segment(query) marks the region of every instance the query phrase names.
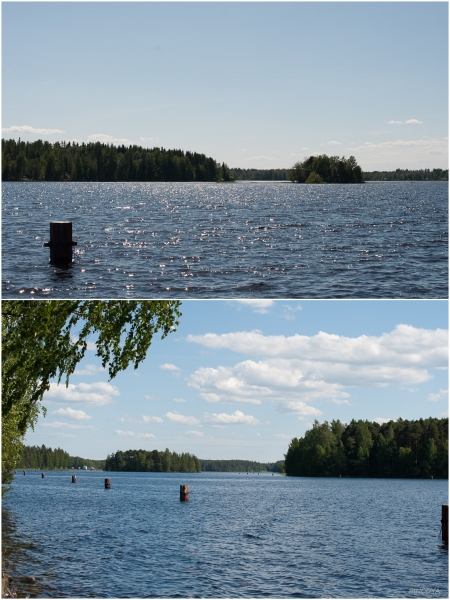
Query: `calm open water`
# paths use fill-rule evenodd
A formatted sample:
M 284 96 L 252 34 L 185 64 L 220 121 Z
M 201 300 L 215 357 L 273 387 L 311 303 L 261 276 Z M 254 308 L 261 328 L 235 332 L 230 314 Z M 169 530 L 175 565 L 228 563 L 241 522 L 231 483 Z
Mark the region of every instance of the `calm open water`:
M 448 184 L 444 182 L 387 182 L 358 185 L 296 185 L 285 183 L 194 184 L 190 183 L 78 183 L 8 182 L 3 184 L 2 265 L 3 297 L 94 298 L 237 298 L 241 297 L 326 298 L 447 298 L 448 294 Z M 72 220 L 76 242 L 75 260 L 71 268 L 61 269 L 49 265 L 49 249 L 42 246 L 49 238 L 49 223 L 53 220 Z
M 3 506 L 8 515 L 3 528 L 3 548 L 15 565 L 15 581 L 22 593 L 48 597 L 224 597 L 228 598 L 293 597 L 338 597 L 342 598 L 393 597 L 423 598 L 448 597 L 448 549 L 440 542 L 441 503 L 447 503 L 448 481 L 416 480 L 292 478 L 269 474 L 229 474 L 101 473 L 77 472 L 77 484 L 71 484 L 71 472 L 48 472 L 44 480 L 39 472 L 29 471 L 25 478 L 19 471 Z M 190 485 L 189 503 L 179 502 L 179 486 L 182 482 Z M 104 476 L 111 478 L 112 489 L 104 490 Z

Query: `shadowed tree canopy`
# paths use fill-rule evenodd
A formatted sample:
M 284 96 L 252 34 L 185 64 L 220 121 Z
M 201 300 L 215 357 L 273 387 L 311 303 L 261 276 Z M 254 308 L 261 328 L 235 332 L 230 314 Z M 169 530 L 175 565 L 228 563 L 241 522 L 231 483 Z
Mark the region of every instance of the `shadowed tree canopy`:
M 181 314 L 179 301 L 133 301 L 129 300 L 111 301 L 89 300 L 79 301 L 3 301 L 2 309 L 2 482 L 6 484 L 22 447 L 22 439 L 28 427 L 33 427 L 37 420 L 43 395 L 49 389 L 51 380 L 63 381 L 68 385 L 70 376 L 86 353 L 89 338 L 94 340 L 96 351 L 111 379 L 131 364 L 136 368 L 144 359 L 155 334 L 159 331 L 162 339 L 177 328 Z
M 355 157 L 351 156 L 347 159 L 344 157 L 340 158 L 336 156 L 329 157 L 323 153 L 323 155 L 311 156 L 302 162 L 298 162 L 293 166 L 288 175 L 290 180 L 295 183 L 362 183 L 364 179 L 361 168 L 357 165 Z

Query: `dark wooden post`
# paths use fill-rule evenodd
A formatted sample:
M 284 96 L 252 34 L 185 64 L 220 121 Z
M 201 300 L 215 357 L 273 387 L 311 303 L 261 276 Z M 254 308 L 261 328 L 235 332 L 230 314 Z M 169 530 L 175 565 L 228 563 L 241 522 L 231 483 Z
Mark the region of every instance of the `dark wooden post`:
M 446 543 L 448 543 L 448 505 L 442 505 L 442 517 L 441 521 L 442 527 L 442 540 Z
M 41 478 L 45 478 L 45 474 L 43 473 L 42 472 Z
M 187 485 L 180 485 L 180 501 L 188 501 L 189 497 L 189 486 Z
M 76 475 L 72 475 L 72 483 L 76 483 Z
M 24 469 L 23 474 L 25 476 L 26 476 L 26 472 Z
M 110 480 L 109 478 L 105 478 L 105 489 L 111 489 L 111 485 Z
M 77 242 L 72 240 L 72 222 L 68 221 L 62 221 L 58 222 L 50 222 L 50 241 L 44 243 L 44 246 L 50 247 L 50 262 L 53 264 L 69 264 L 73 261 L 72 246 L 77 245 Z

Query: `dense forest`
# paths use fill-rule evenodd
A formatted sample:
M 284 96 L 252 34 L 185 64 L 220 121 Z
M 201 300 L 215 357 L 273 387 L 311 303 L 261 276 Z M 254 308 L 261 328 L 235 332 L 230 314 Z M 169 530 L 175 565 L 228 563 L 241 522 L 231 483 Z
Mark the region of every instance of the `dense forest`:
M 233 179 L 243 181 L 287 181 L 288 177 L 289 169 L 250 169 L 232 168 L 231 172 Z
M 448 170 L 438 169 L 433 169 L 432 171 L 429 169 L 414 170 L 404 169 L 397 169 L 394 171 L 382 171 L 364 172 L 364 180 L 367 181 L 448 181 Z
M 85 144 L 58 142 L 52 144 L 46 141 L 28 142 L 2 139 L 2 181 L 30 180 L 35 181 L 88 181 L 93 182 L 120 181 L 124 182 L 143 181 L 211 181 L 230 181 L 232 177 L 227 165 L 218 163 L 213 159 L 201 154 L 179 150 L 166 150 L 162 148 L 145 149 L 139 146 L 114 146 L 98 142 Z
M 295 438 L 291 441 L 285 459 L 286 474 L 294 476 L 338 476 L 363 477 L 448 478 L 448 418 L 442 419 L 432 418 L 409 421 L 400 418 L 396 421 L 390 421 L 381 425 L 376 422 L 353 420 L 348 425 L 342 424 L 339 420 L 320 424 L 316 419 L 312 429 L 308 430 L 303 438 Z
M 42 445 L 41 447 L 37 446 L 23 446 L 20 460 L 17 467 L 21 469 L 34 469 L 45 470 L 75 468 L 86 466 L 98 469 L 102 469 L 104 465 L 105 460 L 95 460 L 78 457 L 72 457 L 65 451 L 59 448 L 55 449 Z
M 347 159 L 344 157 L 340 158 L 336 156 L 329 157 L 323 153 L 323 155 L 311 156 L 302 162 L 297 162 L 288 173 L 288 178 L 295 183 L 362 183 L 364 180 L 361 168 L 357 165 L 356 160 L 352 155 Z
M 243 460 L 206 460 L 200 459 L 201 469 L 203 471 L 226 472 L 246 472 L 250 471 L 255 472 L 283 472 L 283 461 L 279 461 L 275 463 L 261 463 L 253 461 Z
M 153 472 L 201 472 L 201 467 L 199 459 L 195 456 L 188 453 L 177 454 L 176 452 L 171 452 L 166 448 L 165 452 L 156 450 L 150 451 L 142 450 L 135 450 L 119 451 L 107 456 L 104 468 L 107 471 L 130 471 Z

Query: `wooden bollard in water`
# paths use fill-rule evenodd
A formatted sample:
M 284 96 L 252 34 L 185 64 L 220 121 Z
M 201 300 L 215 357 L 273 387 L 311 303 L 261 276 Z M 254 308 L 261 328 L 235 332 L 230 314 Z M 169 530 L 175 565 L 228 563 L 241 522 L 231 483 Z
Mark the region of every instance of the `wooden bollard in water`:
M 180 485 L 180 501 L 188 501 L 189 497 L 189 486 L 187 485 Z
M 446 543 L 448 543 L 448 505 L 442 505 L 442 517 L 441 521 L 442 527 L 442 540 Z
M 72 483 L 76 483 L 76 475 L 72 475 Z
M 42 472 L 41 478 L 45 478 L 45 474 L 43 473 Z
M 62 221 L 58 222 L 50 222 L 50 241 L 44 243 L 44 246 L 50 247 L 50 262 L 54 264 L 69 264 L 73 262 L 72 246 L 77 245 L 77 242 L 72 240 L 72 222 L 68 221 Z
M 111 487 L 110 479 L 109 478 L 105 478 L 105 489 L 110 489 Z
M 24 469 L 23 474 L 25 476 L 26 476 L 26 472 Z

